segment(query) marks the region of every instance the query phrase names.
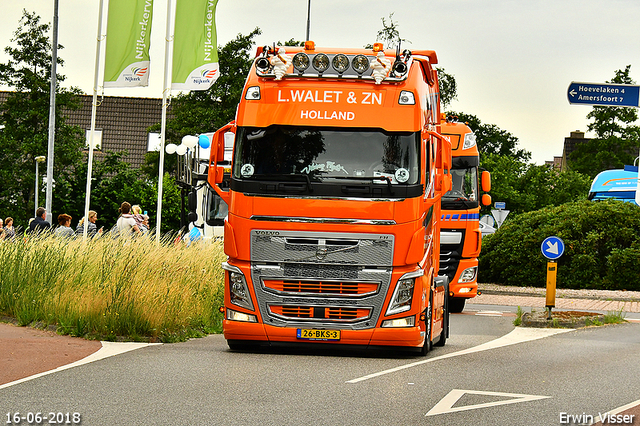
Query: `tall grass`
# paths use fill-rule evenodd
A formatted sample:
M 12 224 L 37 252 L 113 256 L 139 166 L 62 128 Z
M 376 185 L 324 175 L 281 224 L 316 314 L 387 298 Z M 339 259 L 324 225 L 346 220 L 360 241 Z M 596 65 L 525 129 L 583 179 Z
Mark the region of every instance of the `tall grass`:
M 223 303 L 223 274 L 220 265 L 224 258 L 222 243 L 218 241 L 195 243 L 188 247 L 172 244 L 171 239 L 166 239 L 160 244 L 149 238 L 127 239 L 114 239 L 106 237 L 84 241 L 80 238 L 68 240 L 49 235 L 0 243 L 0 313 L 16 318 L 20 325 L 38 323 L 57 326 L 59 333 L 111 340 L 117 339 L 175 341 L 221 330 L 221 314 L 218 309 Z

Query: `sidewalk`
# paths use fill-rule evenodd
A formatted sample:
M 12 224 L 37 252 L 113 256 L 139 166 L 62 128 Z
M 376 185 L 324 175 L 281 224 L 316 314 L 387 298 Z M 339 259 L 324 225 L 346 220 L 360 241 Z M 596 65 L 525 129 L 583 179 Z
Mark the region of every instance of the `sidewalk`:
M 557 289 L 556 294 L 555 308 L 567 310 L 589 310 L 610 312 L 619 311 L 625 312 L 640 313 L 640 292 L 631 291 L 583 290 Z M 492 284 L 479 284 L 481 295 L 468 300 L 466 304 L 477 304 L 494 305 L 517 306 L 539 308 L 545 308 L 546 288 L 504 286 Z

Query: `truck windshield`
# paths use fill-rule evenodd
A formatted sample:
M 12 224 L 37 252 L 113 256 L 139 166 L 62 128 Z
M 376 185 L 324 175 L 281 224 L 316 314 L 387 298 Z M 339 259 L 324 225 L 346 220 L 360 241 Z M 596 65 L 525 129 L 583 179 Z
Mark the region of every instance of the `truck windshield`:
M 321 127 L 303 127 L 274 125 L 266 128 L 240 127 L 237 132 L 233 171 L 233 178 L 241 181 L 278 180 L 307 182 L 309 187 L 314 183 L 343 183 L 346 179 L 373 185 L 403 186 L 420 184 L 420 134 L 415 132 L 388 132 L 378 129 L 368 129 Z
M 442 208 L 451 209 L 461 209 L 474 208 L 478 206 L 478 190 L 477 167 L 471 167 L 469 168 L 451 169 L 452 183 L 452 189 L 445 194 L 442 199 Z

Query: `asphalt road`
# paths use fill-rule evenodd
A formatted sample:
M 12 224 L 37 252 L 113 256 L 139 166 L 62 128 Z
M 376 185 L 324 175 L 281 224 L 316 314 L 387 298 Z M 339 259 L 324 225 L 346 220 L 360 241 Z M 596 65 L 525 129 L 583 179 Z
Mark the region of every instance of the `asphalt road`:
M 453 315 L 451 322 L 451 336 L 444 348 L 437 348 L 424 357 L 395 353 L 314 349 L 310 350 L 290 349 L 266 350 L 256 353 L 238 353 L 229 351 L 222 336 L 211 336 L 182 343 L 147 347 L 8 387 L 0 390 L 0 420 L 5 425 L 13 413 L 81 413 L 82 425 L 435 425 L 560 425 L 562 412 L 568 415 L 597 415 L 637 400 L 640 396 L 640 323 L 575 330 L 519 343 L 513 332 L 512 316 Z M 485 350 L 474 349 L 506 335 L 510 336 L 509 345 Z

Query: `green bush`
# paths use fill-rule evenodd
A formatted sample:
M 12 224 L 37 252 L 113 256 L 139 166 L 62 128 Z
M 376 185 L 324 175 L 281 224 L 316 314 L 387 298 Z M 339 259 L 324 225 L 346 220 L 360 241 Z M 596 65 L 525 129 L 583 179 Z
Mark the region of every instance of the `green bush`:
M 541 244 L 545 238 L 554 235 L 562 239 L 565 245 L 564 254 L 558 260 L 557 286 L 563 288 L 622 289 L 640 291 L 640 209 L 635 204 L 612 201 L 599 202 L 583 201 L 569 203 L 523 214 L 508 221 L 493 235 L 484 238 L 482 251 L 479 259 L 480 281 L 507 285 L 544 287 L 546 283 L 546 265 L 548 261 L 541 253 Z

